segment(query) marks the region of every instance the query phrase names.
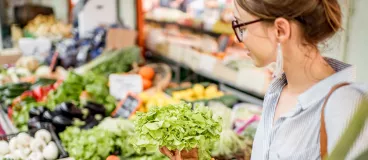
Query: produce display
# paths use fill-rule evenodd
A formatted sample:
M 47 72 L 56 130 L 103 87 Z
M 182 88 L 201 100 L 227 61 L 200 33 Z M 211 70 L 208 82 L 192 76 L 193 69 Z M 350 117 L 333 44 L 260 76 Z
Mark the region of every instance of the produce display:
M 91 71 L 97 74 L 105 75 L 106 76 L 112 73 L 123 73 L 128 71 L 132 69 L 132 65 L 134 62 L 138 62 L 140 57 L 140 49 L 137 47 L 129 47 L 131 48 L 126 48 L 114 51 L 108 51 L 104 53 L 87 64 L 80 67 L 75 70 L 77 73 L 81 73 L 82 74 L 88 71 Z
M 147 67 L 143 67 L 139 69 L 139 74 L 143 79 L 143 89 L 145 90 L 152 87 L 153 82 L 152 81 L 155 75 L 155 72 L 153 68 L 146 66 Z
M 18 159 L 39 160 L 44 160 L 42 159 L 51 160 L 56 160 L 59 155 L 59 151 L 54 141 L 52 141 L 52 137 L 50 132 L 44 129 L 41 129 L 36 132 L 33 137 L 26 133 L 20 133 L 16 136 L 12 138 L 8 141 L 0 140 L 0 159 Z
M 31 85 L 32 84 L 26 83 L 17 83 L 13 84 L 8 84 L 0 86 L 0 101 L 3 106 L 3 107 L 1 108 L 6 109 L 6 107 L 12 104 L 13 100 L 14 99 L 20 95 L 25 91 L 30 89 Z
M 214 119 L 212 112 L 210 109 L 204 106 L 194 106 L 192 111 L 192 107 L 190 104 L 182 103 L 180 104 L 153 108 L 147 113 L 137 113 L 137 118 L 135 122 L 135 137 L 133 137 L 132 143 L 137 150 L 154 150 L 160 147 L 166 146 L 170 150 L 188 150 L 198 148 L 200 160 L 206 160 L 211 159 L 210 150 L 215 142 L 219 140 L 220 137 L 221 127 L 220 119 Z
M 199 83 L 192 85 L 190 84 L 179 87 L 175 85 L 177 87 L 167 89 L 165 92 L 172 96 L 176 101 L 181 100 L 192 103 L 203 103 L 207 105 L 208 105 L 209 102 L 220 102 L 231 108 L 232 106 L 238 102 L 238 98 L 235 96 L 230 94 L 226 94 L 223 92 L 218 90 L 218 86 L 214 84 L 206 83 L 208 82 L 202 82 L 204 83 Z
M 211 99 L 223 96 L 225 94 L 221 91 L 219 91 L 216 85 L 210 85 L 206 87 L 201 84 L 196 84 L 192 87 L 187 89 L 177 91 L 173 91 L 172 94 L 173 98 L 179 100 L 194 101 L 198 100 L 202 100 Z
M 162 160 L 166 158 L 161 155 L 154 152 L 138 153 L 132 149 L 133 145 L 129 143 L 128 138 L 133 137 L 134 135 L 134 124 L 128 120 L 121 119 L 105 118 L 99 125 L 89 130 L 82 130 L 77 127 L 71 127 L 67 128 L 64 132 L 60 133 L 60 137 L 66 149 L 73 158 L 80 160 L 99 160 L 106 159 L 109 155 L 114 154 L 118 154 L 121 159 L 125 159 L 132 160 L 136 159 L 143 160 L 145 159 L 150 160 Z
M 71 35 L 72 24 L 65 24 L 59 21 L 57 21 L 53 15 L 38 15 L 25 26 L 25 30 L 31 34 L 38 37 L 40 36 L 51 37 L 58 37 L 56 36 L 65 37 L 70 37 Z
M 175 100 L 163 92 L 161 91 L 157 92 L 152 94 L 144 92 L 138 95 L 138 96 L 142 101 L 142 106 L 140 106 L 139 111 L 142 112 L 146 112 L 150 110 L 151 108 L 159 106 L 165 106 L 171 104 L 177 104 L 181 102 L 177 100 Z
M 79 104 L 83 105 L 83 102 L 89 101 L 94 101 L 100 104 L 104 104 L 106 110 L 106 114 L 111 113 L 115 107 L 115 99 L 109 93 L 108 85 L 108 81 L 107 77 L 100 75 L 96 74 L 93 72 L 88 72 L 83 75 L 79 75 L 73 72 L 69 72 L 69 74 L 60 86 L 56 90 L 51 92 L 48 96 L 46 106 L 52 110 L 59 104 L 66 101 L 70 101 L 75 103 L 79 105 Z
M 169 65 L 162 63 L 140 64 L 140 51 L 138 47 L 131 47 L 113 51 L 106 51 L 101 55 L 86 64 L 74 69 L 72 68 L 67 71 L 59 65 L 53 69 L 37 61 L 32 57 L 23 57 L 14 65 L 6 65 L 1 69 L 0 84 L 0 107 L 18 130 L 23 132 L 11 140 L 0 141 L 0 158 L 29 159 L 54 159 L 59 158 L 58 154 L 63 155 L 67 151 L 70 157 L 79 160 L 113 160 L 117 159 L 126 160 L 167 160 L 168 158 L 161 154 L 158 149 L 164 146 L 171 150 L 182 150 L 199 149 L 199 160 L 208 160 L 212 157 L 219 160 L 246 159 L 250 156 L 252 143 L 258 122 L 257 115 L 258 111 L 238 103 L 239 101 L 235 96 L 221 91 L 216 84 L 208 83 L 198 83 L 194 85 L 190 82 L 182 83 L 183 85 L 170 84 L 172 73 Z M 136 101 L 127 102 L 123 107 L 129 111 L 129 106 L 139 106 L 137 111 L 133 110 L 130 120 L 115 117 L 111 114 L 116 108 L 117 100 L 110 94 L 108 78 L 109 74 L 136 74 L 142 76 L 144 92 L 135 94 L 140 105 L 134 104 Z M 59 135 L 61 143 L 57 140 L 51 141 L 46 138 L 36 138 L 47 129 Z M 32 136 L 26 144 L 15 145 L 15 149 L 11 147 L 16 139 L 27 137 L 25 131 Z M 31 133 L 36 130 L 40 130 L 38 134 Z M 31 149 L 36 145 L 37 152 Z M 56 154 L 52 149 L 57 148 Z M 53 129 L 47 128 L 51 124 Z M 0 119 L 0 130 L 2 124 Z
M 108 82 L 107 78 L 101 75 L 97 75 L 91 72 L 89 72 L 83 75 L 79 75 L 70 71 L 65 80 L 60 82 L 55 83 L 54 85 L 42 87 L 35 87 L 35 89 L 30 92 L 25 92 L 19 97 L 17 103 L 13 104 L 12 108 L 13 116 L 13 121 L 18 128 L 22 130 L 27 130 L 27 125 L 29 126 L 28 120 L 30 119 L 30 110 L 35 107 L 44 106 L 51 112 L 55 111 L 56 113 L 59 106 L 66 102 L 71 102 L 76 105 L 77 108 L 82 108 L 90 106 L 93 102 L 97 103 L 97 109 L 100 110 L 102 109 L 105 113 L 99 113 L 103 116 L 110 114 L 115 108 L 115 98 L 109 95 Z M 46 121 L 43 119 L 34 118 L 31 122 L 48 122 L 52 120 L 47 119 Z M 69 126 L 71 122 L 65 120 L 62 125 L 64 129 L 66 125 Z M 94 118 L 87 120 L 87 124 L 92 121 L 95 122 Z M 50 81 L 49 83 L 43 82 L 43 84 L 49 84 L 56 81 Z M 37 82 L 33 85 L 41 85 L 41 82 Z M 60 114 L 54 113 L 49 116 L 54 116 Z M 66 118 L 60 117 L 64 119 Z

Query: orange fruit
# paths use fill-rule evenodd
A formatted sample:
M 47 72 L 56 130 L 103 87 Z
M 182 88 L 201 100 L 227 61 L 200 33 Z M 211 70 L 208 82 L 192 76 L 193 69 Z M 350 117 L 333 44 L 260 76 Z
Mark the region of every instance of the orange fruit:
M 140 75 L 144 78 L 142 79 L 152 80 L 154 77 L 155 73 L 154 69 L 150 67 L 144 66 L 145 67 L 141 67 L 139 71 L 139 75 Z

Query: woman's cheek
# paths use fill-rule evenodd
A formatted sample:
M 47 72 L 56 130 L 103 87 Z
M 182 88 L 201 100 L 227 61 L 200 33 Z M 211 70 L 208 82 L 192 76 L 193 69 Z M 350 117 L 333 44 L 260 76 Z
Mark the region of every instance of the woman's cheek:
M 242 36 L 243 43 L 247 43 L 246 42 L 248 38 L 248 31 L 247 30 L 243 32 L 243 38 Z

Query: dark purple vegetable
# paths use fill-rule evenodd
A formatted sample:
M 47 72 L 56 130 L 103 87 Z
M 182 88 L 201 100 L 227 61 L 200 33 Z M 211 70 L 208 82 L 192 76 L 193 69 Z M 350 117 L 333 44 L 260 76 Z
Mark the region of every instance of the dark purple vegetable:
M 72 125 L 73 122 L 72 119 L 69 118 L 62 115 L 58 115 L 56 116 L 52 119 L 52 123 L 57 126 L 68 126 Z
M 86 121 L 86 124 L 80 128 L 83 129 L 87 129 L 85 130 L 89 129 L 93 128 L 93 127 L 98 125 L 99 123 L 98 119 L 97 121 L 92 115 L 90 119 L 89 117 Z
M 38 108 L 31 108 L 29 112 L 29 114 L 31 118 L 34 117 L 39 117 L 43 114 L 42 113 Z
M 72 119 L 69 119 L 69 118 L 62 115 L 59 115 L 55 116 L 52 120 L 52 124 L 55 126 L 57 134 L 58 133 L 64 131 L 66 128 L 67 127 L 72 125 L 73 123 Z
M 87 108 L 90 112 L 90 114 L 98 114 L 105 115 L 106 111 L 105 107 L 102 105 L 94 102 L 88 101 L 86 105 L 85 104 L 85 108 Z
M 81 109 L 77 108 L 73 103 L 68 102 L 64 102 L 60 104 L 55 108 L 55 112 L 62 114 L 64 116 L 72 118 L 81 118 L 83 117 L 83 113 L 82 113 Z
M 49 110 L 43 106 L 38 106 L 40 107 L 36 107 L 40 112 L 42 114 L 47 110 Z
M 41 121 L 40 123 L 40 118 L 38 117 L 34 117 L 30 119 L 29 118 L 28 124 L 28 128 L 31 129 L 38 128 L 36 129 L 42 128 Z
M 52 112 L 48 110 L 47 110 L 42 114 L 41 121 L 46 122 L 52 122 L 53 118 L 55 114 Z

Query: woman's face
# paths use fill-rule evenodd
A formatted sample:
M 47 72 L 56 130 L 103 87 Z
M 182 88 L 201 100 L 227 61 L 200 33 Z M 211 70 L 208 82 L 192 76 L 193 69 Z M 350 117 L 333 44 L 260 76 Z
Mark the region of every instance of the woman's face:
M 256 67 L 263 67 L 268 65 L 276 60 L 276 48 L 277 44 L 275 36 L 272 34 L 275 34 L 270 27 L 261 22 L 256 22 L 240 28 L 243 32 L 242 40 L 246 47 L 248 55 L 252 58 L 253 62 Z M 250 14 L 244 10 L 237 4 L 236 0 L 234 0 L 235 9 L 234 10 L 234 17 L 238 20 L 239 24 L 247 22 L 260 19 Z

